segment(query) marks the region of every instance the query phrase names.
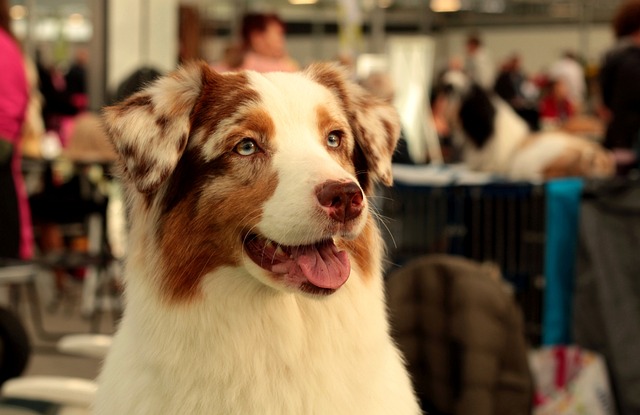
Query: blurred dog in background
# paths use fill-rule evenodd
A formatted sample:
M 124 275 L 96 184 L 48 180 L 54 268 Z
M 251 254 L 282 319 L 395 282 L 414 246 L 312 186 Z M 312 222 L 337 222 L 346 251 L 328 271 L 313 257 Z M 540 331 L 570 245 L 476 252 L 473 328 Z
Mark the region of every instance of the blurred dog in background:
M 505 102 L 496 95 L 483 89 L 461 71 L 450 71 L 443 74 L 441 84 L 437 86 L 437 93 L 446 96 L 445 117 L 450 124 L 452 131 L 462 139 L 462 159 L 471 169 L 493 173 L 515 180 L 541 180 L 559 177 L 579 176 L 584 177 L 607 177 L 615 174 L 615 161 L 613 155 L 599 144 L 582 136 L 561 131 L 551 131 L 533 132 L 522 118 Z

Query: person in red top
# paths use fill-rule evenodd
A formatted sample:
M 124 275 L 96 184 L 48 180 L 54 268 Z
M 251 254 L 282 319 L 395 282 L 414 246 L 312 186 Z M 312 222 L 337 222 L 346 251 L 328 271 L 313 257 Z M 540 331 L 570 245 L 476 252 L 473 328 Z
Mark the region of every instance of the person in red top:
M 241 69 L 245 69 L 254 70 L 260 72 L 272 72 L 276 71 L 291 72 L 299 70 L 299 66 L 288 54 L 286 49 L 285 28 L 283 21 L 276 14 L 267 14 L 249 13 L 243 17 L 241 30 L 244 53 Z
M 539 110 L 542 128 L 545 129 L 560 127 L 569 119 L 576 115 L 575 107 L 572 103 L 568 95 L 568 90 L 565 82 L 560 78 L 555 80 L 550 80 L 547 89 L 548 92 L 544 95 L 539 104 Z
M 10 20 L 7 0 L 0 0 L 0 156 L 0 257 L 29 259 L 33 252 L 33 240 L 28 199 L 21 171 L 21 144 L 22 130 L 26 115 L 29 98 L 29 87 L 22 52 L 10 29 Z

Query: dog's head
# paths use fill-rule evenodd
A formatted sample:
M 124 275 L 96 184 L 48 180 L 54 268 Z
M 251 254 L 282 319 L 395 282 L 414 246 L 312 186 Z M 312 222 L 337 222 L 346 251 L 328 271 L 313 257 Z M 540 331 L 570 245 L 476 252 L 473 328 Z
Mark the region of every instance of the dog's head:
M 447 101 L 446 117 L 449 123 L 462 130 L 466 138 L 477 148 L 481 148 L 489 141 L 495 130 L 496 109 L 493 100 L 492 94 L 481 87 L 462 71 L 452 70 L 444 73 L 436 87 L 436 94 Z
M 370 234 L 367 195 L 372 194 L 374 182 L 391 183 L 391 158 L 399 133 L 397 113 L 387 104 L 374 98 L 350 81 L 339 67 L 328 64 L 314 64 L 303 72 L 293 74 L 244 72 L 220 74 L 210 70 L 206 64 L 190 64 L 157 81 L 125 101 L 105 110 L 104 119 L 108 133 L 119 155 L 122 181 L 127 185 L 131 201 L 131 219 L 139 250 L 158 252 L 157 274 L 164 292 L 174 300 L 191 298 L 199 293 L 202 281 L 223 268 L 243 268 L 260 282 L 277 289 L 315 294 L 330 294 L 344 284 L 350 273 L 349 249 L 342 251 L 337 247 L 360 245 L 360 261 L 367 248 L 360 236 Z

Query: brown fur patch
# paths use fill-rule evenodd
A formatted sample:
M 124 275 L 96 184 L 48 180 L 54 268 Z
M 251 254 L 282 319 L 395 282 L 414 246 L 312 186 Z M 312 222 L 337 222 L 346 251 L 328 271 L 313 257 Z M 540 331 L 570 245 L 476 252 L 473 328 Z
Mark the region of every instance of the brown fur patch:
M 160 129 L 162 134 L 164 134 L 167 127 L 169 123 L 169 118 L 165 116 L 159 116 L 155 121 L 158 126 Z
M 229 137 L 233 139 L 229 144 L 234 147 L 238 140 L 246 137 L 255 139 L 265 152 L 269 149 L 269 143 L 275 135 L 275 124 L 268 111 L 263 108 L 257 106 L 246 108 L 243 112 L 239 121 L 229 132 Z
M 321 133 L 321 135 L 325 136 L 333 130 L 341 128 L 335 121 L 326 107 L 321 105 L 316 108 L 316 114 L 318 125 L 318 129 Z
M 349 98 L 348 90 L 344 78 L 339 71 L 332 67 L 320 64 L 313 64 L 308 67 L 307 73 L 311 79 L 326 87 L 334 93 L 340 101 L 343 109 L 349 116 L 350 127 L 355 137 L 362 136 L 364 132 L 362 128 L 357 122 L 353 113 L 353 109 L 350 108 L 352 104 Z M 370 167 L 368 156 L 356 139 L 353 153 L 351 156 L 351 162 L 354 166 L 357 180 L 363 190 L 367 195 L 371 194 L 373 188 L 369 171 Z
M 259 94 L 249 86 L 249 82 L 246 74 L 242 73 L 231 73 L 222 75 L 212 71 L 208 70 L 203 72 L 203 84 L 201 96 L 193 110 L 191 117 L 192 127 L 192 133 L 202 129 L 205 137 L 211 135 L 217 128 L 221 121 L 233 116 L 237 112 L 239 108 L 252 102 L 259 102 Z
M 325 64 L 318 63 L 309 65 L 307 73 L 311 79 L 326 87 L 334 93 L 335 93 L 344 106 L 346 110 L 349 102 L 348 97 L 347 87 L 345 83 L 345 78 L 341 72 L 334 67 Z
M 135 108 L 142 107 L 148 107 L 148 109 L 151 113 L 153 110 L 153 105 L 151 96 L 147 95 L 139 95 L 133 97 L 117 107 L 119 115 L 121 115 Z
M 545 167 L 542 173 L 545 179 L 561 177 L 581 176 L 584 174 L 582 166 L 581 153 L 577 149 L 568 147 L 557 157 Z
M 238 266 L 241 260 L 242 246 L 242 238 L 249 229 L 258 223 L 262 215 L 261 205 L 274 193 L 278 182 L 276 173 L 268 170 L 254 176 L 255 180 L 249 184 L 243 184 L 233 178 L 233 174 L 244 168 L 231 161 L 221 159 L 198 167 L 193 171 L 204 175 L 205 179 L 196 182 L 166 215 L 161 226 L 160 243 L 165 272 L 162 278 L 162 283 L 170 301 L 188 301 L 197 297 L 202 278 L 208 273 L 222 266 Z
M 238 266 L 242 258 L 242 239 L 251 227 L 258 223 L 262 215 L 261 205 L 274 193 L 278 183 L 277 175 L 269 166 L 270 157 L 267 151 L 248 156 L 242 156 L 232 151 L 236 143 L 245 136 L 253 138 L 263 147 L 268 147 L 269 141 L 275 134 L 275 126 L 267 111 L 259 107 L 259 94 L 248 86 L 246 76 L 242 74 L 221 75 L 205 71 L 203 75 L 203 92 L 191 115 L 191 136 L 199 135 L 203 141 L 188 148 L 167 183 L 157 207 L 162 212 L 158 230 L 159 245 L 162 252 L 164 274 L 161 279 L 164 291 L 170 301 L 189 301 L 198 297 L 202 278 L 207 274 L 222 266 Z M 208 163 L 200 152 L 214 134 L 220 140 L 214 145 L 216 157 Z M 238 119 L 237 123 L 221 136 L 216 130 L 225 119 Z
M 342 141 L 341 146 L 337 148 L 328 148 L 328 151 L 336 156 L 340 164 L 344 167 L 349 167 L 348 170 L 353 170 L 349 149 L 349 145 L 348 140 L 350 136 L 348 133 L 349 126 L 342 123 L 332 116 L 330 112 L 326 107 L 321 105 L 316 108 L 316 114 L 318 126 L 318 129 L 324 141 L 332 131 L 339 131 Z
M 367 92 L 359 86 L 350 82 L 344 71 L 337 67 L 325 64 L 314 64 L 309 66 L 307 73 L 309 77 L 332 91 L 339 98 L 346 113 L 356 142 L 362 151 L 358 154 L 358 149 L 353 156 L 354 161 L 362 162 L 360 167 L 365 167 L 369 170 L 365 173 L 358 169 L 358 179 L 362 188 L 368 193 L 372 186 L 372 180 L 376 180 L 388 185 L 392 183 L 390 174 L 391 158 L 400 134 L 399 117 L 392 106 Z
M 363 271 L 361 276 L 364 281 L 368 281 L 372 279 L 378 270 L 376 269 L 377 263 L 371 259 L 371 247 L 377 243 L 375 238 L 378 238 L 377 229 L 374 218 L 369 216 L 362 232 L 356 239 L 343 241 L 342 244 L 346 250 L 350 253 L 350 258 L 354 260 L 359 269 Z
M 385 151 L 386 150 L 391 156 L 395 151 L 398 139 L 397 137 L 398 135 L 398 127 L 385 119 L 381 119 L 382 125 L 385 131 L 385 137 L 387 138 Z

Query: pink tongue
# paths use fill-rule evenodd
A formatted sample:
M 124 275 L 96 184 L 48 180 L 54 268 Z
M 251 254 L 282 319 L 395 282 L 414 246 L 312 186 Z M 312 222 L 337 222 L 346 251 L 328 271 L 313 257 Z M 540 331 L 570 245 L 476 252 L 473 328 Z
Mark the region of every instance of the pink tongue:
M 347 253 L 344 251 L 339 252 L 336 246 L 332 243 L 327 243 L 321 245 L 311 246 L 295 249 L 292 255 L 293 259 L 297 265 L 289 269 L 289 277 L 299 277 L 304 276 L 309 282 L 318 287 L 329 289 L 336 289 L 343 285 L 349 277 L 350 271 L 350 265 Z

